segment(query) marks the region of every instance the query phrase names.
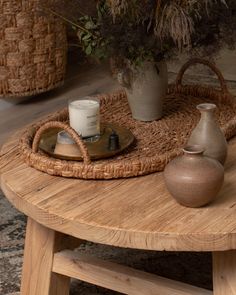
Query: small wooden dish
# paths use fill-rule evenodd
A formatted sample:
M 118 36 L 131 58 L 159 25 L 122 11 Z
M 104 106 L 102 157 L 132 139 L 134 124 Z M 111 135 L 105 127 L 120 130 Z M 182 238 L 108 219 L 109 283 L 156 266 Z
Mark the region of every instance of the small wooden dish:
M 101 123 L 101 134 L 99 139 L 93 142 L 85 139 L 83 141 L 88 150 L 89 155 L 91 160 L 95 160 L 107 158 L 114 156 L 121 152 L 132 144 L 134 140 L 134 136 L 131 131 L 126 128 L 125 127 L 110 123 Z M 84 159 L 79 148 L 76 149 L 76 153 L 72 154 L 73 155 L 55 153 L 55 148 L 57 141 L 57 134 L 63 129 L 57 128 L 53 129 L 49 129 L 42 134 L 41 139 L 39 145 L 39 149 L 47 154 L 52 157 L 64 160 L 81 161 Z M 109 150 L 109 138 L 113 129 L 119 137 L 119 148 L 115 150 Z

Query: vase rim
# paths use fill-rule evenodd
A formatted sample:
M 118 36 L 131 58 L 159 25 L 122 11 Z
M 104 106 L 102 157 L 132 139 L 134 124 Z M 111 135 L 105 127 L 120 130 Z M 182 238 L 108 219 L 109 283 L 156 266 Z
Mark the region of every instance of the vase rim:
M 197 109 L 200 111 L 214 111 L 217 107 L 215 104 L 211 103 L 204 103 L 197 105 Z
M 201 145 L 188 145 L 183 148 L 183 152 L 188 155 L 199 155 L 203 154 L 205 150 L 204 149 Z

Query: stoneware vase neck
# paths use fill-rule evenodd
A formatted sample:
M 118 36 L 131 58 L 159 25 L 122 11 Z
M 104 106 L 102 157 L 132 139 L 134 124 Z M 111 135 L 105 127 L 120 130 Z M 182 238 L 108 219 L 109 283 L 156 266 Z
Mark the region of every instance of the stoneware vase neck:
M 220 127 L 215 116 L 216 105 L 211 103 L 204 103 L 197 106 L 197 108 L 201 113 L 201 118 L 199 122 L 193 131 L 188 141 L 188 145 L 200 145 L 205 149 L 204 155 L 213 158 L 217 160 L 222 164 L 224 164 L 227 156 L 227 143 L 224 135 L 220 128 Z
M 200 111 L 201 115 L 201 120 L 214 120 L 215 122 L 215 115 L 216 105 L 212 104 L 201 104 L 197 106 L 197 109 Z
M 204 149 L 199 145 L 193 145 L 191 146 L 187 146 L 183 149 L 184 155 L 184 157 L 187 157 L 189 159 L 195 159 L 197 157 L 202 157 L 204 152 Z

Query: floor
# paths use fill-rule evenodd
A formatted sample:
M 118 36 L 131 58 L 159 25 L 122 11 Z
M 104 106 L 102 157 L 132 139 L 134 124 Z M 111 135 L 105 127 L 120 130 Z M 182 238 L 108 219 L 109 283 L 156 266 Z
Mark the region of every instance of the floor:
M 86 65 L 70 66 L 64 87 L 38 96 L 25 99 L 11 101 L 11 100 L 0 101 L 0 147 L 6 139 L 11 134 L 17 129 L 48 113 L 65 106 L 70 98 L 77 97 L 104 92 L 109 92 L 119 87 L 111 77 L 107 65 Z M 141 269 L 161 275 L 210 289 L 212 288 L 211 275 L 211 255 L 208 253 L 180 253 L 141 251 L 117 248 L 89 243 L 85 243 L 77 250 L 83 252 L 85 251 L 103 258 L 122 263 Z M 19 294 L 20 278 L 22 263 L 25 229 L 26 217 L 12 207 L 0 191 L 0 295 L 14 295 Z M 117 293 L 76 281 L 73 281 L 71 287 L 71 295 L 91 295 L 104 294 L 111 295 Z M 190 72 L 186 77 L 187 83 L 193 83 L 197 80 L 203 83 L 208 83 L 218 86 L 217 82 L 212 76 L 204 74 L 196 74 L 196 72 Z M 230 89 L 236 96 L 236 75 L 235 79 L 231 79 L 228 83 Z M 170 82 L 175 78 L 176 74 L 170 71 Z

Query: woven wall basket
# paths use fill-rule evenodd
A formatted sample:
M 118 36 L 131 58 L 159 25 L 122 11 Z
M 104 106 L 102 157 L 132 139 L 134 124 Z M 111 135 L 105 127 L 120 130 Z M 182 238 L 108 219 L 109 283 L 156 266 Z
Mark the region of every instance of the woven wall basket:
M 121 154 L 112 158 L 104 160 L 91 161 L 87 150 L 79 136 L 68 125 L 68 109 L 53 114 L 46 119 L 32 125 L 25 130 L 19 143 L 19 150 L 27 164 L 39 170 L 52 175 L 88 179 L 106 179 L 130 177 L 144 175 L 163 170 L 167 163 L 173 158 L 180 154 L 182 148 L 188 139 L 191 132 L 198 122 L 200 117 L 199 113 L 196 109 L 196 105 L 205 102 L 215 103 L 218 107 L 217 114 L 218 119 L 227 139 L 229 139 L 236 134 L 236 102 L 234 98 L 228 91 L 224 80 L 221 74 L 213 65 L 206 61 L 195 59 L 185 65 L 181 70 L 177 78 L 176 85 L 169 85 L 169 92 L 165 100 L 164 111 L 164 115 L 161 120 L 150 122 L 150 123 L 137 121 L 132 118 L 124 90 L 110 95 L 100 95 L 101 105 L 101 117 L 102 121 L 107 122 L 119 123 L 132 131 L 137 141 Z M 38 149 L 40 138 L 44 131 L 50 128 L 59 128 L 67 130 L 74 139 L 81 150 L 84 160 L 84 162 L 68 161 L 51 158 Z M 191 65 L 199 62 L 208 66 L 218 75 L 221 85 L 221 90 L 216 90 L 211 87 L 204 87 L 200 85 L 187 85 L 183 86 L 181 81 L 185 70 Z
M 65 27 L 59 19 L 51 15 L 43 15 L 39 13 L 40 0 L 2 0 L 0 3 L 0 96 L 8 97 L 11 96 L 23 96 L 32 95 L 47 91 L 59 86 L 63 83 L 65 72 L 67 44 Z

